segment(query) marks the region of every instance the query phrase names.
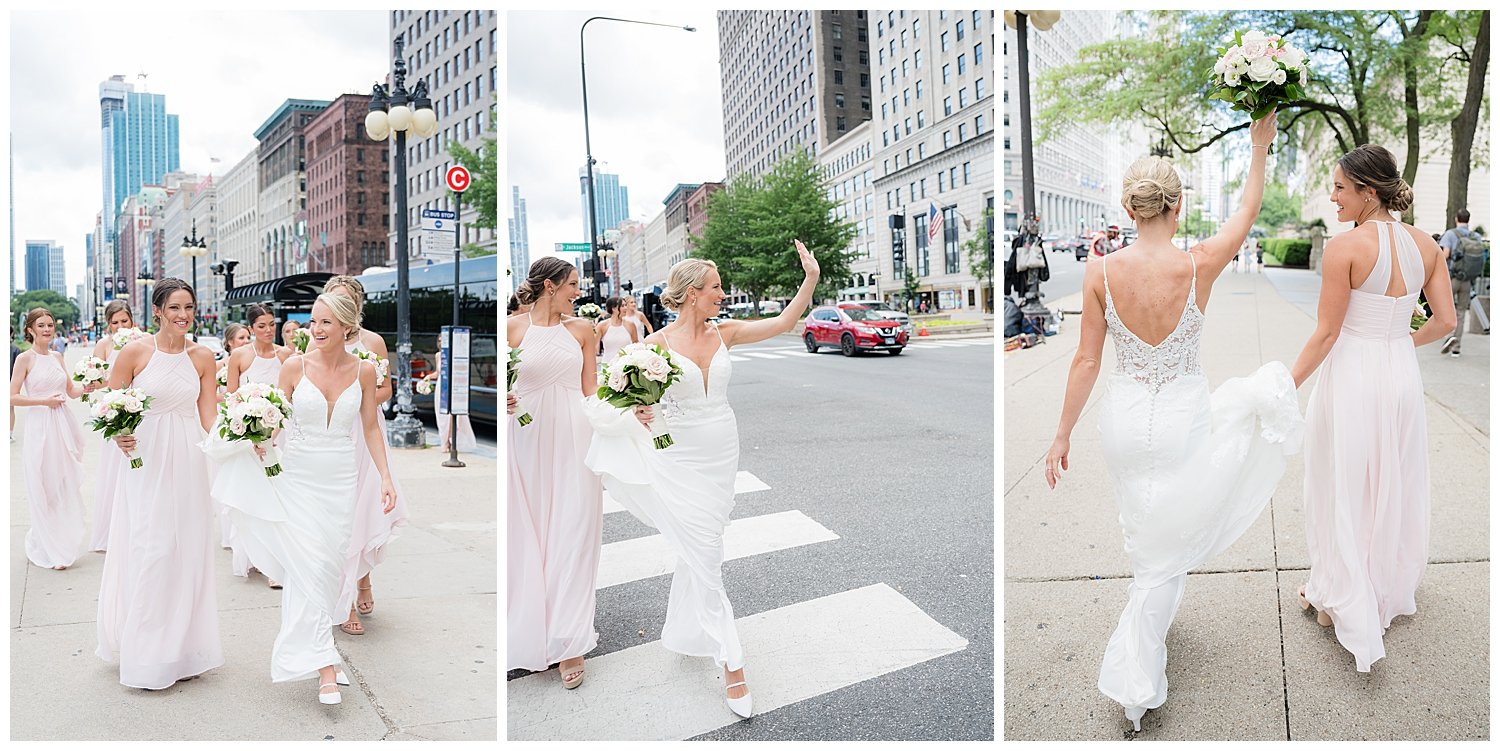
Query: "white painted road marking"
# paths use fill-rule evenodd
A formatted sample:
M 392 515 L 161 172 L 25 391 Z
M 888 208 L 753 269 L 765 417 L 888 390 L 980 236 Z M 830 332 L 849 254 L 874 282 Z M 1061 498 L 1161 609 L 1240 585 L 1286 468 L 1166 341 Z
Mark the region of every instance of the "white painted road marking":
M 739 494 L 769 490 L 770 486 L 748 471 L 737 471 L 735 482 L 735 494 Z M 608 514 L 626 510 L 616 502 L 606 490 L 603 494 L 603 513 Z
M 969 642 L 931 618 L 885 583 L 876 584 L 736 619 L 746 657 L 746 676 L 758 715 L 965 649 Z M 685 740 L 740 721 L 723 703 L 723 675 L 710 659 L 679 656 L 652 642 L 587 660 L 587 679 L 575 691 L 562 690 L 556 670 L 530 675 L 506 683 L 509 740 Z
M 799 511 L 791 511 L 732 520 L 724 533 L 724 553 L 726 561 L 774 552 L 780 550 L 839 539 L 837 535 Z M 600 589 L 671 573 L 676 563 L 662 535 L 652 535 L 602 545 L 596 589 Z

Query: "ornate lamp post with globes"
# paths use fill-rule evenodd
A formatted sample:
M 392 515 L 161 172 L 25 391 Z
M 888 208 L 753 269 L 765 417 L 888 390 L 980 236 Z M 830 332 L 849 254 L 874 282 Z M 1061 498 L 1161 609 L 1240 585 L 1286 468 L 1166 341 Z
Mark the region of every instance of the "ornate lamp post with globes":
M 397 342 L 393 372 L 396 390 L 396 416 L 388 426 L 388 440 L 394 448 L 422 448 L 425 444 L 425 431 L 414 413 L 411 383 L 411 347 L 409 284 L 408 213 L 406 157 L 406 136 L 408 131 L 422 139 L 437 133 L 437 122 L 428 97 L 426 81 L 418 81 L 410 91 L 405 88 L 406 66 L 402 52 L 405 43 L 398 37 L 395 41 L 393 84 L 390 88 L 378 83 L 374 85 L 365 125 L 367 136 L 377 142 L 393 136 L 394 186 L 394 204 L 396 244 L 397 298 Z
M 207 254 L 208 250 L 206 242 L 196 236 L 196 220 L 194 219 L 192 225 L 191 237 L 185 236 L 183 244 L 179 251 L 179 255 L 186 258 L 191 258 L 191 278 L 190 282 L 196 294 L 199 289 L 196 274 L 196 264 L 197 258 Z M 195 316 L 193 327 L 194 333 L 198 331 L 198 322 L 201 316 Z

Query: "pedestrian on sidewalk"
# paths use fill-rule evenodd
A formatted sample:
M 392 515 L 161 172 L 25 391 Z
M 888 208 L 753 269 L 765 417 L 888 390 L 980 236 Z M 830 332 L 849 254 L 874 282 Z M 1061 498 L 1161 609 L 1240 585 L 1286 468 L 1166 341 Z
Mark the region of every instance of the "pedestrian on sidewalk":
M 1161 707 L 1167 698 L 1166 636 L 1184 593 L 1187 573 L 1231 545 L 1259 516 L 1286 467 L 1286 455 L 1295 451 L 1301 422 L 1290 374 L 1281 362 L 1268 363 L 1248 378 L 1232 379 L 1210 395 L 1200 356 L 1205 307 L 1216 279 L 1234 259 L 1260 210 L 1269 148 L 1276 135 L 1275 111 L 1250 125 L 1252 152 L 1240 208 L 1210 237 L 1184 253 L 1173 243 L 1183 206 L 1183 185 L 1172 163 L 1158 157 L 1143 157 L 1126 170 L 1121 203 L 1139 228 L 1137 242 L 1087 264 L 1080 343 L 1069 373 L 1063 410 L 1054 442 L 1046 457 L 1046 480 L 1052 489 L 1069 465 L 1070 437 L 1096 381 L 1106 331 L 1114 341 L 1117 363 L 1100 406 L 1101 451 L 1112 479 L 1133 576 L 1126 605 L 1105 650 L 1097 687 L 1120 705 L 1138 732 L 1145 711 Z
M 30 525 L 25 536 L 25 555 L 32 564 L 61 571 L 72 565 L 85 546 L 86 528 L 80 485 L 82 473 L 82 433 L 66 402 L 83 394 L 81 387 L 71 379 L 60 354 L 49 349 L 55 339 L 55 319 L 46 308 L 37 307 L 28 312 L 23 335 L 33 346 L 20 355 L 11 383 L 11 404 L 28 409 L 22 453 Z
M 105 439 L 99 458 L 99 468 L 96 482 L 95 509 L 92 534 L 89 549 L 98 552 L 106 552 L 110 529 L 111 512 L 117 505 L 116 498 L 121 492 L 121 470 L 127 465 L 123 454 L 115 448 L 111 439 Z M 121 350 L 115 348 L 111 335 L 121 330 L 133 328 L 135 324 L 129 304 L 123 300 L 112 300 L 104 310 L 109 335 L 102 337 L 94 349 L 93 356 L 106 361 L 110 367 L 114 366 Z
M 1468 315 L 1473 283 L 1483 275 L 1487 256 L 1486 242 L 1481 235 L 1469 228 L 1470 211 L 1460 208 L 1455 218 L 1455 227 L 1447 230 L 1437 242 L 1445 254 L 1447 269 L 1450 275 L 1456 312 L 1456 323 L 1453 333 L 1445 341 L 1441 351 L 1455 358 L 1460 357 L 1461 341 Z
M 1318 372 L 1308 404 L 1304 491 L 1310 573 L 1298 599 L 1303 610 L 1316 609 L 1320 626 L 1333 626 L 1338 642 L 1353 655 L 1356 672 L 1369 672 L 1372 664 L 1386 655 L 1382 637 L 1394 617 L 1416 613 L 1415 593 L 1428 557 L 1430 477 L 1425 398 L 1415 348 L 1442 339 L 1456 325 L 1451 289 L 1439 246 L 1418 228 L 1395 220 L 1391 211 L 1407 212 L 1414 197 L 1387 148 L 1367 143 L 1343 156 L 1334 169 L 1331 200 L 1338 207 L 1338 222 L 1355 222 L 1355 228 L 1330 238 L 1325 246 L 1317 327 L 1294 364 L 1293 378 L 1298 387 Z M 1418 331 L 1410 331 L 1410 316 L 1423 289 L 1434 313 Z

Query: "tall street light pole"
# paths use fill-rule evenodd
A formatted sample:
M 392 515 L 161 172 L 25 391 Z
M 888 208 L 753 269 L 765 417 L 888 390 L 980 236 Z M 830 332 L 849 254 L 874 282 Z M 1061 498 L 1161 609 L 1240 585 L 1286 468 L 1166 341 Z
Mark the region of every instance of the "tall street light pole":
M 379 83 L 374 85 L 365 124 L 366 133 L 372 140 L 381 141 L 394 133 L 393 146 L 395 197 L 394 203 L 397 271 L 397 336 L 395 377 L 397 414 L 387 427 L 387 439 L 394 448 L 422 448 L 425 444 L 425 432 L 420 421 L 415 417 L 411 385 L 411 354 L 408 215 L 406 158 L 406 134 L 408 130 L 420 138 L 430 137 L 437 132 L 436 116 L 432 111 L 426 81 L 418 81 L 410 92 L 405 88 L 406 66 L 402 52 L 405 43 L 399 36 L 395 41 L 395 54 L 391 89 Z
M 207 254 L 208 250 L 206 242 L 196 236 L 196 220 L 193 219 L 191 237 L 185 236 L 183 244 L 179 251 L 179 256 L 191 258 L 191 283 L 196 295 L 198 292 L 198 285 L 196 275 L 196 264 L 197 258 Z M 195 315 L 194 330 L 198 330 L 198 317 Z
M 586 20 L 580 27 L 580 73 L 582 84 L 582 98 L 586 148 L 586 188 L 588 204 L 588 218 L 590 249 L 588 259 L 598 259 L 599 239 L 593 167 L 596 162 L 592 156 L 588 111 L 584 33 L 589 23 L 596 20 L 675 28 L 690 32 L 697 31 L 693 26 L 683 26 L 610 17 L 595 16 Z M 591 286 L 597 289 L 600 274 L 594 264 L 595 283 Z M 597 292 L 594 292 L 595 298 L 597 302 Z

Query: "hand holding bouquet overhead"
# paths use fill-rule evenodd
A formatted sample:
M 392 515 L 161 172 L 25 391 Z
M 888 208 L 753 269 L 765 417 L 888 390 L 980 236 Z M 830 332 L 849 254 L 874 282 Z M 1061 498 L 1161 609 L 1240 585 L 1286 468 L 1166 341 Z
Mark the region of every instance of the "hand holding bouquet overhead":
M 624 347 L 618 359 L 604 366 L 597 394 L 599 399 L 621 409 L 648 408 L 659 403 L 666 391 L 682 376 L 682 369 L 673 359 L 669 352 L 658 345 L 641 343 L 634 343 Z M 654 447 L 659 450 L 674 445 L 660 418 L 650 419 Z
M 1268 36 L 1258 31 L 1236 32 L 1234 45 L 1218 49 L 1220 57 L 1210 73 L 1211 98 L 1228 102 L 1232 108 L 1250 113 L 1252 120 L 1259 121 L 1274 113 L 1279 106 L 1303 99 L 1308 79 L 1307 54 L 1278 36 Z

